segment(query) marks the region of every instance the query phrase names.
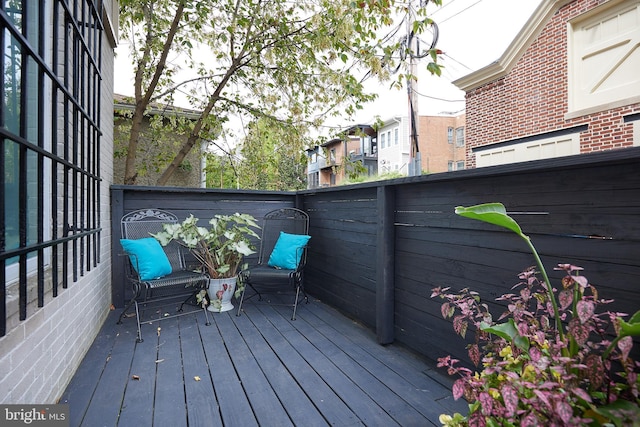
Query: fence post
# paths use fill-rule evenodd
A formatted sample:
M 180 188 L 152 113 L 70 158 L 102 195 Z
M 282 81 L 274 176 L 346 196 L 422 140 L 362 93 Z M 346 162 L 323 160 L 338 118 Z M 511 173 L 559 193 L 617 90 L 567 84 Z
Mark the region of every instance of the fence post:
M 395 276 L 394 271 L 395 261 L 394 257 L 395 251 L 395 232 L 394 228 L 395 214 L 395 195 L 394 186 L 388 185 L 380 185 L 377 189 L 377 206 L 378 214 L 376 263 L 377 267 L 376 278 L 376 327 L 377 341 L 381 344 L 390 344 L 395 340 L 394 328 L 394 304 Z

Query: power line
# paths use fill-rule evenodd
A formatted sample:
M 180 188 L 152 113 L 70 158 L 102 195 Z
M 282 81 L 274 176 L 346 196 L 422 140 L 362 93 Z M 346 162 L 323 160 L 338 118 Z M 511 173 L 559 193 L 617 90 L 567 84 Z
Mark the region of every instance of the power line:
M 428 95 L 423 94 L 415 90 L 412 91 L 417 95 L 422 97 L 439 101 L 448 102 L 463 102 L 466 100 L 462 99 L 453 100 L 451 99 L 447 99 L 435 97 Z
M 441 24 L 457 16 L 473 7 L 478 4 L 482 2 L 484 0 L 477 0 L 476 2 L 456 13 L 446 18 L 441 21 L 439 21 L 439 24 Z

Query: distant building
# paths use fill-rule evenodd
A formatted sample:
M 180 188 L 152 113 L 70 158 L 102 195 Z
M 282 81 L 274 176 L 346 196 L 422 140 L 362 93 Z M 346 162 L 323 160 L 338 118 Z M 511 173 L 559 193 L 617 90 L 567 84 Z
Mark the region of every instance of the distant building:
M 465 135 L 465 115 L 461 114 L 456 116 L 419 116 L 418 136 L 422 168 L 423 172 L 434 173 L 465 169 L 466 158 Z
M 404 175 L 408 175 L 408 168 L 410 157 L 409 126 L 407 117 L 396 116 L 383 120 L 382 125 L 378 130 L 378 170 L 380 174 L 384 174 L 396 172 Z
M 313 147 L 307 150 L 308 163 L 307 172 L 308 188 L 315 188 L 332 186 L 340 184 L 345 180 L 349 173 L 353 171 L 358 163 L 364 167 L 368 176 L 376 175 L 378 170 L 377 145 L 377 138 L 375 130 L 370 125 L 354 125 L 343 132 L 341 137 L 332 139 L 321 145 Z
M 143 168 L 143 172 L 138 175 L 136 185 L 157 186 L 157 181 L 165 167 L 172 159 L 188 136 L 164 131 L 160 133 L 151 130 L 151 116 L 157 116 L 169 121 L 171 117 L 181 117 L 196 121 L 200 113 L 194 110 L 164 105 L 155 105 L 150 108 L 143 122 L 141 136 L 144 143 L 138 145 L 137 162 Z M 131 123 L 130 116 L 125 113 L 134 111 L 135 106 L 131 98 L 122 95 L 114 94 L 114 159 L 113 163 L 114 171 L 114 184 L 123 184 L 126 158 L 126 151 L 129 139 L 129 131 Z M 204 179 L 203 175 L 205 158 L 202 151 L 198 146 L 194 146 L 180 166 L 170 178 L 166 186 L 187 187 L 204 187 Z
M 501 57 L 496 62 L 453 82 L 466 93 L 466 123 L 467 167 L 478 167 L 571 155 L 640 145 L 640 50 L 637 46 L 640 10 L 640 2 L 636 0 L 543 0 L 532 16 Z
M 418 141 L 421 160 L 421 169 L 423 173 L 432 173 L 465 169 L 465 114 L 454 116 L 419 116 L 418 123 Z M 395 172 L 408 176 L 408 168 L 410 160 L 410 134 L 408 117 L 393 117 L 384 120 L 378 131 L 379 151 L 378 161 L 379 161 L 378 169 L 381 174 Z

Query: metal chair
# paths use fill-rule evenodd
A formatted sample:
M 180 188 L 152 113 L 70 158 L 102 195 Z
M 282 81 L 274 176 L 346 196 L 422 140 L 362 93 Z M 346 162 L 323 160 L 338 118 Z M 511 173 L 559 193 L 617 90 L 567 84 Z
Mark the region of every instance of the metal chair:
M 240 316 L 244 301 L 257 296 L 259 300 L 263 300 L 263 294 L 295 295 L 292 303 L 278 305 L 287 305 L 293 308 L 292 320 L 296 319 L 297 306 L 300 301 L 309 302 L 303 286 L 303 271 L 306 263 L 307 245 L 296 247 L 296 254 L 299 261 L 295 267 L 290 269 L 273 267 L 269 265 L 271 255 L 282 232 L 297 236 L 308 236 L 309 224 L 309 217 L 304 211 L 293 208 L 282 208 L 267 213 L 264 217 L 262 228 L 262 233 L 257 265 L 240 272 L 240 278 L 245 286 L 240 298 L 237 316 Z M 246 294 L 249 289 L 250 294 Z
M 128 253 L 127 278 L 132 287 L 133 295 L 121 313 L 117 323 L 121 325 L 123 317 L 130 307 L 134 304 L 137 323 L 137 342 L 143 342 L 140 325 L 147 323 L 191 313 L 195 311 L 183 312 L 183 306 L 201 290 L 206 288 L 208 281 L 208 275 L 187 269 L 182 247 L 177 242 L 173 241 L 166 246 L 162 248 L 171 266 L 172 272 L 160 278 L 142 280 L 138 268 L 134 268 L 133 263 L 138 263 L 135 254 Z M 121 220 L 121 238 L 134 240 L 146 238 L 163 230 L 163 224 L 178 223 L 178 218 L 172 213 L 158 209 L 144 209 L 131 212 L 123 216 Z M 181 304 L 176 314 L 161 317 L 157 319 L 141 322 L 139 304 L 155 303 L 177 298 L 186 294 L 189 296 Z M 210 325 L 207 309 L 203 307 L 206 320 L 206 325 Z

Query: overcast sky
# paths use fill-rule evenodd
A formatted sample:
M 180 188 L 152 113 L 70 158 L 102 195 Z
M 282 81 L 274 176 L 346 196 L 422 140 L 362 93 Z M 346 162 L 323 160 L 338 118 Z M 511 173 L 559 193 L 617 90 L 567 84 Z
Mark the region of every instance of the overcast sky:
M 416 90 L 419 94 L 419 115 L 432 115 L 459 112 L 464 109 L 464 93 L 455 87 L 451 82 L 483 67 L 498 59 L 525 24 L 542 0 L 443 0 L 443 7 L 431 6 L 429 16 L 438 23 L 439 33 L 437 47 L 444 52 L 441 63 L 444 67 L 442 77 L 432 77 L 425 70 L 428 58 L 419 63 L 419 79 Z M 407 91 L 387 90 L 383 87 L 379 90 L 381 102 L 372 105 L 359 114 L 356 123 L 369 123 L 377 114 L 383 119 L 396 115 L 407 115 Z
M 419 79 L 416 90 L 419 94 L 419 114 L 426 115 L 461 112 L 464 108 L 464 93 L 456 88 L 451 82 L 491 63 L 499 58 L 521 29 L 542 0 L 444 0 L 441 7 L 429 5 L 429 16 L 438 23 L 439 33 L 437 47 L 444 52 L 441 63 L 445 66 L 441 77 L 431 77 L 425 70 L 427 58 L 417 65 L 422 71 L 418 72 Z M 383 119 L 395 116 L 407 116 L 407 90 L 389 90 L 386 85 L 380 86 L 369 86 L 380 95 L 379 101 L 374 103 L 359 113 L 355 120 L 343 123 L 336 122 L 331 124 L 346 127 L 355 123 L 371 123 L 377 115 Z M 126 45 L 121 44 L 116 51 L 115 70 L 115 93 L 126 95 L 133 95 L 132 73 Z

